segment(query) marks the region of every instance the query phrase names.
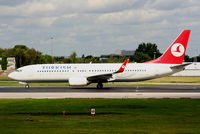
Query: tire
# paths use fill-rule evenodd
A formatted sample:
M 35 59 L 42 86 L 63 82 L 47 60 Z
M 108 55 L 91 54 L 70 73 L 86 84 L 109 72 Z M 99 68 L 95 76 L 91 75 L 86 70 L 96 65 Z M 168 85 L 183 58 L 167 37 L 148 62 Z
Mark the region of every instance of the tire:
M 28 89 L 31 87 L 28 85 L 26 85 L 25 88 Z
M 97 89 L 102 89 L 103 88 L 103 84 L 102 83 L 98 83 L 97 85 Z

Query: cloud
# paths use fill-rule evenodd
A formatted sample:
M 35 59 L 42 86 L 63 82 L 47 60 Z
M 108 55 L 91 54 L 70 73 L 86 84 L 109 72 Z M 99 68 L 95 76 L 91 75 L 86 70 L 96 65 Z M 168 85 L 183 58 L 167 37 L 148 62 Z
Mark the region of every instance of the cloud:
M 4 0 L 0 0 L 0 5 L 5 6 L 14 6 L 22 4 L 26 2 L 28 0 L 16 0 L 12 1 Z
M 40 17 L 36 19 L 34 18 L 20 18 L 15 20 L 16 26 L 21 27 L 48 27 L 52 25 L 53 23 L 57 18 L 55 17 Z
M 9 6 L 1 5 L 0 8 L 0 15 L 3 16 L 23 16 L 21 17 L 36 16 L 34 15 L 40 16 L 41 14 L 50 12 L 55 10 L 57 8 L 52 4 L 54 3 L 48 3 L 33 1 L 30 1 L 26 2 L 20 5 L 14 6 Z
M 114 0 L 88 0 L 88 6 L 89 4 L 88 8 L 90 8 L 87 10 L 90 10 L 94 12 L 102 13 L 106 13 L 117 12 L 129 9 L 133 9 L 138 8 L 139 5 L 139 8 L 142 4 L 143 6 L 144 0 L 117 0 L 118 1 Z
M 97 22 L 103 23 L 114 24 L 131 24 L 146 23 L 150 23 L 160 21 L 164 19 L 170 15 L 171 13 L 172 12 L 159 11 L 151 9 L 147 9 L 149 10 L 128 10 L 120 12 L 113 13 L 103 14 L 97 19 Z
M 177 1 L 171 0 L 148 0 L 146 4 L 145 3 L 144 7 L 147 8 L 162 10 L 171 10 L 182 9 L 193 6 L 196 4 L 199 4 L 198 0 L 184 0 L 186 1 L 180 0 L 175 0 Z
M 33 0 L 18 0 L 12 1 L 4 0 L 0 0 L 0 41 L 1 47 L 11 47 L 16 44 L 24 44 L 37 49 L 45 53 L 51 54 L 49 47 L 55 43 L 54 52 L 55 55 L 69 55 L 73 50 L 80 54 L 90 54 L 97 55 L 114 52 L 113 48 L 120 49 L 135 49 L 140 42 L 151 42 L 160 44 L 158 49 L 164 50 L 179 33 L 183 29 L 192 29 L 192 33 L 190 42 L 192 45 L 188 48 L 191 55 L 198 47 L 198 36 L 200 33 L 200 0 L 175 0 L 113 0 Z M 53 41 L 47 40 L 51 37 L 55 37 Z

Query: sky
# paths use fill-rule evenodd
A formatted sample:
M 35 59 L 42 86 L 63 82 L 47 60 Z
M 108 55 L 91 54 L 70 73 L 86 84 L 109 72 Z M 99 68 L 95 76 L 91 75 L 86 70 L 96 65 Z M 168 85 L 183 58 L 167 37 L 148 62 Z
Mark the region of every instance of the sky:
M 11 48 L 18 44 L 22 44 L 40 51 L 44 54 L 48 54 L 56 56 L 68 56 L 75 51 L 79 56 L 83 55 L 91 55 L 98 56 L 102 54 L 109 54 L 113 53 L 117 50 L 135 50 L 141 42 L 146 42 L 156 43 L 160 51 L 163 53 L 183 29 L 191 29 L 192 31 L 191 36 L 186 54 L 193 56 L 200 55 L 200 44 L 198 40 L 200 36 L 200 0 L 0 0 L 0 48 Z

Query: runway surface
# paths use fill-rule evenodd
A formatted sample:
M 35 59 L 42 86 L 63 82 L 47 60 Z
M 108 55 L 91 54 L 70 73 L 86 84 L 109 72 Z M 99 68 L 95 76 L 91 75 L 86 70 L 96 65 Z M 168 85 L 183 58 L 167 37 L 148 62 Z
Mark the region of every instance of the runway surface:
M 98 89 L 97 90 L 95 86 L 79 87 L 75 87 L 55 86 L 33 86 L 28 89 L 27 89 L 22 86 L 0 86 L 0 98 L 200 98 L 200 85 L 151 85 L 149 86 L 105 86 L 104 89 Z
M 61 86 L 33 86 L 28 89 L 27 89 L 23 86 L 0 86 L 0 93 L 17 92 L 26 92 L 31 93 L 40 92 L 44 92 L 48 93 L 48 92 L 52 93 L 59 92 L 85 92 L 83 93 L 91 92 L 95 92 L 93 93 L 100 92 L 200 92 L 200 85 L 147 85 L 149 86 L 143 85 L 145 86 L 106 86 L 102 89 L 97 89 L 96 86 L 77 87 Z

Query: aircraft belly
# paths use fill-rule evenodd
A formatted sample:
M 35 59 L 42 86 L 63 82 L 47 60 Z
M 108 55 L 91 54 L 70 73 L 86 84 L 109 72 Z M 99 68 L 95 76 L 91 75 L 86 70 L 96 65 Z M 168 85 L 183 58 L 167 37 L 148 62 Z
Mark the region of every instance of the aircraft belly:
M 113 77 L 110 81 L 123 82 L 127 82 L 138 81 L 151 78 L 153 76 L 151 74 L 147 74 L 141 73 L 142 74 L 130 73 L 125 73 L 123 74 L 118 74 L 114 76 Z
M 174 73 L 173 72 L 173 71 L 169 69 L 170 70 L 164 70 L 160 71 L 162 70 L 156 72 L 142 73 L 126 73 L 118 74 L 114 75 L 112 79 L 108 80 L 111 82 L 132 82 L 146 80 L 157 78 L 164 76 L 166 76 Z

